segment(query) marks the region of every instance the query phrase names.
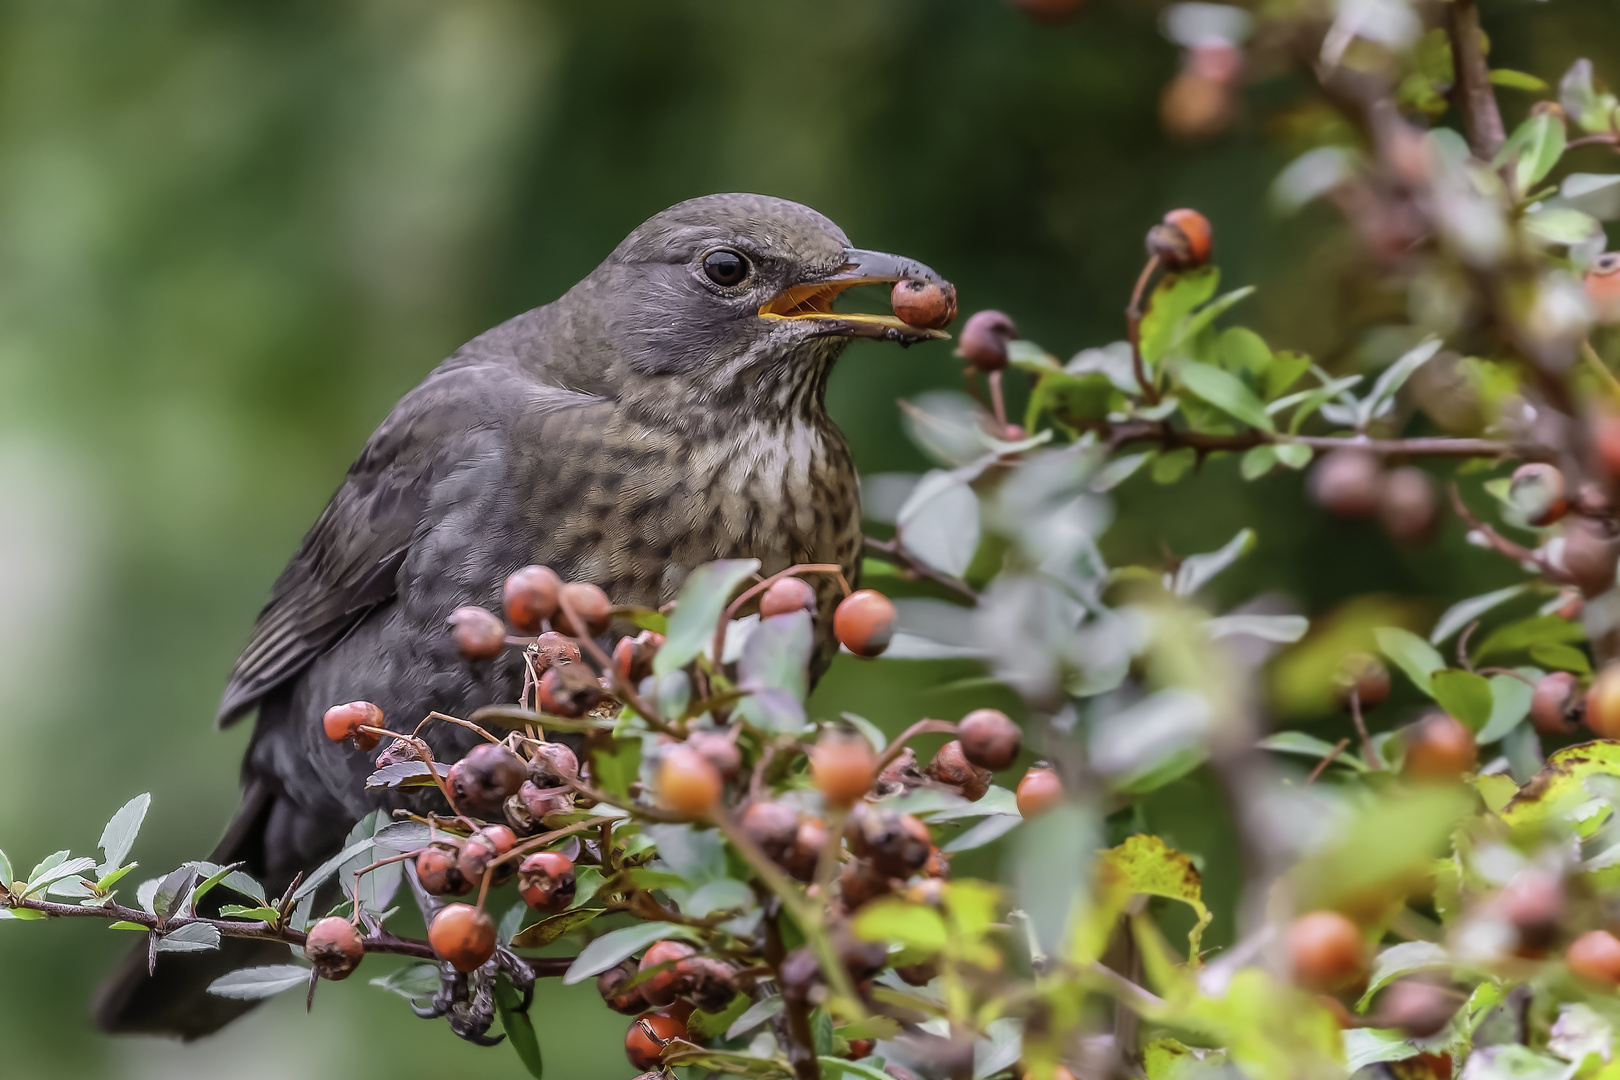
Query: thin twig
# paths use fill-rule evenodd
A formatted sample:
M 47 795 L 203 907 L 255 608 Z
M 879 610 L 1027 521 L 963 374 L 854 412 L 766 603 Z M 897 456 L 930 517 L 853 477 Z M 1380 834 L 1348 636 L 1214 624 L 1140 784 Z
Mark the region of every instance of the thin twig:
M 1364 758 L 1373 770 L 1382 770 L 1383 763 L 1372 741 L 1363 717 L 1358 690 L 1352 685 L 1349 696 L 1349 701 L 1352 720 L 1363 749 Z
M 609 678 L 614 696 L 628 705 L 651 726 L 660 732 L 684 739 L 684 733 L 666 721 L 655 709 L 648 705 L 628 682 L 620 677 L 610 657 L 588 633 L 586 624 L 563 591 L 558 595 L 559 605 L 571 628 L 581 631 L 581 636 L 575 639 L 595 660 L 604 674 Z
M 921 734 L 934 733 L 957 734 L 957 725 L 950 722 L 925 718 L 914 723 L 898 735 L 885 749 L 877 760 L 874 773 L 878 774 L 901 755 L 908 740 Z
M 1143 317 L 1142 300 L 1147 286 L 1159 264 L 1158 256 L 1154 255 L 1149 258 L 1135 284 L 1126 311 L 1128 341 L 1132 351 L 1133 374 L 1144 395 L 1151 404 L 1157 404 L 1160 400 L 1157 388 L 1147 375 L 1140 345 L 1140 328 Z
M 896 565 L 913 577 L 929 581 L 948 589 L 969 602 L 976 604 L 979 598 L 977 591 L 959 579 L 936 571 L 918 560 L 905 550 L 898 540 L 882 541 L 868 536 L 864 538 L 864 555 Z
M 808 573 L 822 573 L 835 575 L 846 598 L 852 590 L 841 566 L 834 564 L 816 563 L 791 566 L 759 581 L 745 590 L 729 603 L 718 620 L 712 644 L 712 654 L 715 665 L 719 666 L 723 661 L 724 649 L 729 625 L 743 605 L 783 578 Z
M 1565 570 L 1555 566 L 1544 556 L 1504 537 L 1489 525 L 1481 521 L 1466 505 L 1455 482 L 1449 484 L 1450 497 L 1454 510 L 1470 531 L 1479 534 L 1491 549 L 1521 564 L 1529 564 L 1536 567 L 1541 576 L 1552 582 L 1562 585 L 1574 585 L 1574 578 Z
M 1490 80 L 1490 71 L 1483 49 L 1483 40 L 1476 0 L 1452 0 L 1448 27 L 1455 64 L 1456 82 L 1453 91 L 1454 103 L 1462 115 L 1470 146 L 1475 156 L 1484 161 L 1492 161 L 1505 142 L 1505 129 Z
M 1320 777 L 1327 767 L 1333 763 L 1343 752 L 1348 746 L 1351 740 L 1347 737 L 1340 740 L 1328 754 L 1324 756 L 1312 770 L 1303 785 L 1310 786 Z
M 1170 448 L 1190 448 L 1204 452 L 1247 450 L 1257 446 L 1295 444 L 1322 451 L 1354 449 L 1381 456 L 1510 459 L 1552 461 L 1557 458 L 1552 450 L 1541 446 L 1475 438 L 1422 437 L 1405 439 L 1371 439 L 1360 437 L 1291 436 L 1255 429 L 1233 434 L 1180 431 L 1161 421 L 1135 420 L 1087 425 L 1087 429 L 1096 431 L 1109 446 L 1116 449 L 1132 443 L 1149 442 Z

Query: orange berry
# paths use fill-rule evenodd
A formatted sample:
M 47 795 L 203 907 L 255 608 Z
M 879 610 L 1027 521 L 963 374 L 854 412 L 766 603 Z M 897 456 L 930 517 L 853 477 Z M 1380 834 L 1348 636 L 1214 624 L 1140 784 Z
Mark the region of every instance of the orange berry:
M 605 1003 L 613 1010 L 622 1014 L 637 1015 L 647 1008 L 639 986 L 624 990 L 624 985 L 637 975 L 638 968 L 635 960 L 626 960 L 603 972 L 597 977 L 597 988 Z
M 1566 953 L 1566 961 L 1572 973 L 1582 979 L 1611 991 L 1620 988 L 1620 939 L 1608 931 L 1599 929 L 1586 932 L 1571 942 Z
M 555 621 L 559 630 L 571 637 L 598 636 L 606 631 L 611 621 L 613 605 L 606 593 L 594 584 L 571 582 L 561 586 L 559 593 L 559 611 Z M 575 611 L 584 625 L 583 631 L 573 626 L 566 613 L 567 609 Z
M 903 279 L 895 283 L 891 291 L 891 306 L 896 316 L 909 325 L 929 329 L 940 329 L 952 322 L 957 314 L 956 290 L 949 282 L 926 282 L 917 280 Z
M 992 778 L 990 771 L 976 765 L 970 761 L 960 740 L 953 740 L 940 747 L 925 770 L 926 775 L 941 784 L 956 788 L 964 798 L 975 802 L 986 794 L 990 786 Z
M 500 654 L 505 647 L 506 629 L 500 619 L 482 607 L 469 605 L 456 609 L 447 620 L 452 629 L 452 637 L 460 656 L 469 661 L 487 660 Z
M 671 1016 L 656 1012 L 650 1012 L 641 1015 L 633 1022 L 626 1036 L 625 1045 L 627 1057 L 633 1066 L 640 1069 L 652 1069 L 658 1066 L 665 1047 L 671 1040 L 687 1038 L 687 1028 L 684 1022 Z
M 358 931 L 348 919 L 338 916 L 329 916 L 318 921 L 309 929 L 304 945 L 304 954 L 321 978 L 336 981 L 344 979 L 356 969 L 364 955 L 364 946 Z
M 871 789 L 876 777 L 876 756 L 867 740 L 857 735 L 846 735 L 830 731 L 824 734 L 810 753 L 812 776 L 816 786 L 827 800 L 835 805 L 848 806 L 865 796 Z
M 415 861 L 418 879 L 425 891 L 432 895 L 464 894 L 469 887 L 457 868 L 457 855 L 441 849 L 431 847 L 420 850 Z
M 1596 323 L 1612 325 L 1620 322 L 1620 253 L 1610 252 L 1599 256 L 1585 274 L 1584 286 Z
M 520 896 L 529 907 L 538 911 L 555 912 L 567 909 L 576 896 L 577 886 L 574 863 L 566 856 L 555 850 L 528 855 L 520 864 L 518 882 Z
M 967 361 L 980 372 L 989 373 L 1007 368 L 1009 361 L 1009 342 L 1018 338 L 1017 328 L 1009 316 L 997 310 L 982 310 L 969 317 L 960 334 L 956 354 Z
M 660 766 L 658 777 L 658 795 L 660 803 L 666 808 L 688 818 L 698 818 L 706 815 L 719 803 L 724 783 L 719 772 L 709 760 L 692 747 L 682 744 L 671 748 L 667 751 Z
M 1341 913 L 1326 910 L 1308 913 L 1295 918 L 1287 929 L 1286 941 L 1294 978 L 1301 985 L 1313 990 L 1331 992 L 1344 989 L 1357 981 L 1365 971 L 1366 945 L 1360 929 Z
M 995 709 L 985 708 L 972 711 L 958 723 L 958 737 L 967 760 L 977 767 L 997 771 L 1009 767 L 1016 759 L 1021 749 L 1021 729 L 1005 713 Z
M 1620 739 L 1620 665 L 1611 664 L 1600 671 L 1585 696 L 1584 723 L 1598 736 L 1608 739 Z
M 1147 243 L 1149 253 L 1156 256 L 1164 267 L 1171 272 L 1182 272 L 1206 265 L 1212 256 L 1212 226 L 1204 215 L 1193 209 L 1176 209 L 1167 213 L 1159 224 L 1149 230 Z
M 897 625 L 897 612 L 891 600 L 872 589 L 861 589 L 852 593 L 841 601 L 834 613 L 834 632 L 843 646 L 856 655 L 869 658 L 882 654 L 889 645 Z
M 761 618 L 769 618 L 799 610 L 808 610 L 813 616 L 817 610 L 817 598 L 814 588 L 801 578 L 787 577 L 779 579 L 766 589 L 760 601 L 759 607 Z
M 1477 745 L 1472 730 L 1449 714 L 1434 712 L 1406 728 L 1404 735 L 1406 750 L 1403 773 L 1409 777 L 1424 781 L 1451 782 L 1473 770 L 1477 762 Z
M 493 921 L 483 910 L 467 904 L 455 903 L 442 908 L 435 916 L 429 929 L 429 941 L 436 954 L 464 974 L 474 971 L 492 958 L 496 947 L 496 929 Z
M 323 714 L 323 730 L 330 740 L 337 742 L 354 739 L 357 744 L 367 740 L 370 745 L 361 747 L 366 750 L 376 745 L 380 736 L 360 731 L 361 726 L 380 728 L 384 726 L 384 714 L 377 705 L 364 701 L 356 701 L 331 707 Z
M 1055 770 L 1045 763 L 1038 763 L 1027 771 L 1016 790 L 1016 804 L 1021 815 L 1026 819 L 1038 816 L 1062 802 L 1064 795 L 1062 783 Z
M 1350 653 L 1342 658 L 1334 677 L 1334 695 L 1341 708 L 1349 709 L 1352 689 L 1354 691 L 1360 708 L 1364 710 L 1375 708 L 1387 698 L 1391 688 L 1391 681 L 1387 667 L 1376 657 L 1366 653 Z
M 638 965 L 638 972 L 645 973 L 666 964 L 670 965 L 648 976 L 640 985 L 641 994 L 648 1004 L 655 1007 L 663 1007 L 671 1004 L 680 992 L 681 977 L 679 961 L 694 955 L 696 950 L 689 944 L 673 940 L 663 940 L 655 943 L 647 948 Z
M 551 619 L 556 612 L 561 581 L 557 574 L 546 566 L 532 565 L 521 568 L 508 576 L 504 584 L 503 605 L 507 620 L 513 628 L 524 634 L 538 634 L 546 620 Z

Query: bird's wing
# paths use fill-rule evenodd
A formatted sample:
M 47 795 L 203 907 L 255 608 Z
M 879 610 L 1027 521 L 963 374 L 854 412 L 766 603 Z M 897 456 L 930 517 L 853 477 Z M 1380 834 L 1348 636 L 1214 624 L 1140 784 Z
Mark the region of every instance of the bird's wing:
M 591 396 L 527 383 L 510 370 L 496 371 L 482 365 L 441 369 L 399 403 L 373 436 L 275 584 L 232 671 L 217 717 L 222 727 L 249 712 L 263 695 L 299 672 L 396 593 L 396 576 L 414 542 L 432 526 L 427 518 L 434 488 L 461 468 L 498 450 L 506 431 L 502 420 L 521 401 L 538 411 L 565 410 L 599 401 Z

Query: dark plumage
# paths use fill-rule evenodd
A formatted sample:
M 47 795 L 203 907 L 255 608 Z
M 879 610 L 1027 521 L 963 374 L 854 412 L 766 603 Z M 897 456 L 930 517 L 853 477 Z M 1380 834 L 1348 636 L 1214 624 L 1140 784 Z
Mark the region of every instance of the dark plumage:
M 377 430 L 276 584 L 230 677 L 218 717 L 225 725 L 257 709 L 257 726 L 243 766 L 244 800 L 214 860 L 241 861 L 274 893 L 336 851 L 353 822 L 385 800 L 362 785 L 375 757 L 325 739 L 319 717 L 332 704 L 364 698 L 381 706 L 393 728 L 406 731 L 431 709 L 462 716 L 487 703 L 515 700 L 522 682 L 519 657 L 471 665 L 457 657 L 444 623 L 452 609 L 471 602 L 497 609 L 505 575 L 529 562 L 550 565 L 566 580 L 594 581 L 618 603 L 660 604 L 671 600 L 689 569 L 715 558 L 754 556 L 769 573 L 799 562 L 838 563 L 855 579 L 860 543 L 857 484 L 847 447 L 823 408 L 830 366 L 852 336 L 909 342 L 937 335 L 885 317 L 832 315 L 829 303 L 840 289 L 862 281 L 941 280 L 922 265 L 853 248 L 832 221 L 799 204 L 755 195 L 718 195 L 678 204 L 640 226 L 590 275 L 553 304 L 520 315 L 465 344 L 402 400 Z M 104 1030 L 205 1035 L 249 1007 L 205 994 L 206 983 L 224 970 L 285 957 L 285 947 L 229 940 L 219 953 L 163 955 L 155 980 L 145 974 L 145 947 L 102 989 L 95 1016 Z M 823 583 L 817 666 L 831 658 L 834 585 Z M 430 735 L 444 761 L 460 756 L 467 732 L 441 725 Z

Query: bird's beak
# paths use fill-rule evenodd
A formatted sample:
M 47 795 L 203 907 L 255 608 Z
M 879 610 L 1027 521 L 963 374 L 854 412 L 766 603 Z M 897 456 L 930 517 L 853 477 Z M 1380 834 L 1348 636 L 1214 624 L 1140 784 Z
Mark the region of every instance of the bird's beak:
M 942 331 L 913 326 L 892 315 L 832 312 L 833 300 L 846 289 L 863 284 L 891 284 L 903 279 L 948 284 L 940 275 L 922 263 L 891 254 L 850 248 L 845 250 L 843 265 L 831 273 L 788 288 L 762 306 L 757 313 L 761 318 L 817 322 L 816 336 L 867 337 L 909 344 L 930 339 L 947 339 L 951 336 Z

